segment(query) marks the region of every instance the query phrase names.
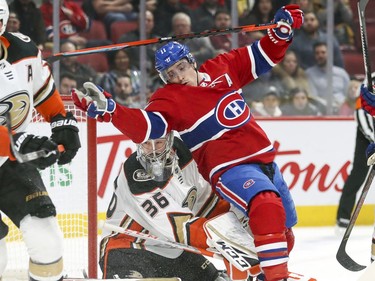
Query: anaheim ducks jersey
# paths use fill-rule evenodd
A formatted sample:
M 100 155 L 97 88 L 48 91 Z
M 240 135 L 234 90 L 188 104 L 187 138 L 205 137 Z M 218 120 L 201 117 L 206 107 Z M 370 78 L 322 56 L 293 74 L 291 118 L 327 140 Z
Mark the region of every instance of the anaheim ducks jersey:
M 126 160 L 120 173 L 115 182 L 115 190 L 107 211 L 107 223 L 121 227 L 151 234 L 163 240 L 165 239 L 181 243 L 190 244 L 190 239 L 193 239 L 189 229 L 190 223 L 197 217 L 209 218 L 228 211 L 230 207 L 229 203 L 218 198 L 211 190 L 209 183 L 199 174 L 196 163 L 192 159 L 191 153 L 181 140 L 175 138 L 174 144 L 178 157 L 178 167 L 175 171 L 174 175 L 164 182 L 156 182 L 146 173 L 142 165 L 138 162 L 134 153 Z M 142 248 L 170 258 L 175 258 L 181 254 L 183 250 L 163 247 L 154 243 L 122 234 L 112 233 L 104 229 L 101 244 L 101 257 L 105 259 L 106 255 L 109 251 L 124 248 Z
M 4 136 L 6 120 L 6 113 L 10 111 L 12 129 L 17 132 L 25 131 L 31 120 L 33 107 L 42 109 L 39 112 L 48 120 L 53 116 L 59 113 L 64 113 L 65 109 L 56 89 L 49 65 L 42 59 L 40 51 L 30 38 L 20 33 L 9 33 L 5 32 L 0 38 L 1 55 L 0 60 L 0 125 L 2 125 L 1 132 L 1 146 L 9 146 L 9 141 L 5 140 Z M 5 147 L 0 148 L 0 156 L 5 156 L 0 158 L 0 166 L 8 159 Z M 50 106 L 45 102 L 50 99 L 52 106 Z M 51 102 L 53 100 L 58 102 Z

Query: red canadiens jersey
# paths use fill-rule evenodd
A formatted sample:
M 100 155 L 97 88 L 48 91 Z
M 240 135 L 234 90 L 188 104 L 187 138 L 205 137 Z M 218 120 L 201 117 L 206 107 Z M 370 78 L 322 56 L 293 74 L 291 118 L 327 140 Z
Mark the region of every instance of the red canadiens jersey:
M 177 130 L 181 137 L 192 153 L 202 175 L 214 185 L 222 172 L 235 165 L 254 162 L 261 163 L 268 163 L 274 160 L 275 152 L 271 143 L 265 133 L 256 122 L 242 95 L 242 87 L 270 69 L 283 58 L 288 45 L 275 46 L 266 35 L 260 41 L 256 41 L 252 45 L 234 50 L 228 53 L 222 54 L 204 63 L 198 71 L 204 73 L 204 78 L 198 87 L 170 84 L 156 91 L 152 96 L 145 110 L 132 110 L 119 106 L 115 112 L 112 123 L 136 142 L 142 142 L 150 138 L 156 138 L 171 130 Z
M 190 225 L 196 217 L 205 218 L 211 218 L 230 210 L 229 203 L 219 198 L 213 193 L 209 184 L 198 172 L 196 163 L 192 160 L 192 156 L 187 148 L 179 139 L 175 139 L 174 145 L 178 158 L 178 165 L 175 169 L 173 176 L 163 182 L 155 182 L 151 176 L 147 174 L 142 165 L 137 161 L 135 152 L 128 158 L 114 184 L 115 189 L 107 211 L 107 223 L 122 227 L 127 229 L 150 234 L 158 237 L 162 240 L 176 241 L 180 243 L 197 245 L 190 240 L 197 236 L 205 242 L 205 235 L 202 227 L 201 234 L 192 234 L 194 230 L 190 230 Z M 170 258 L 174 258 L 180 255 L 183 250 L 161 246 L 159 242 L 155 248 L 155 242 L 132 237 L 124 234 L 112 233 L 107 230 L 103 229 L 101 245 L 101 258 L 105 259 L 108 251 L 126 248 L 145 249 Z M 244 217 L 241 213 L 232 208 L 239 218 Z

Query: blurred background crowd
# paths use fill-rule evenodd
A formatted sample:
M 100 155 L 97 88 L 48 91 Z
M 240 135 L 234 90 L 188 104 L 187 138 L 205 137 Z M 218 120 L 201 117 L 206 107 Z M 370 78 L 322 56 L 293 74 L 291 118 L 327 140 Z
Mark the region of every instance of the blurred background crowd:
M 251 24 L 270 23 L 276 10 L 287 4 L 297 3 L 305 13 L 305 21 L 301 30 L 296 30 L 293 41 L 283 61 L 266 74 L 244 88 L 243 95 L 255 115 L 275 117 L 284 116 L 353 116 L 355 108 L 359 85 L 365 76 L 361 48 L 356 0 L 295 0 L 287 1 L 265 0 L 85 0 L 14 0 L 8 2 L 11 13 L 7 27 L 8 31 L 15 32 L 19 31 L 31 37 L 41 50 L 44 58 L 51 56 L 56 51 L 55 41 L 59 42 L 58 52 L 66 52 L 86 48 L 182 34 L 214 29 L 222 29 Z M 133 107 L 144 106 L 150 96 L 162 83 L 154 69 L 154 52 L 160 45 L 155 44 L 142 47 L 127 48 L 119 51 L 64 58 L 60 60 L 57 81 L 61 95 L 69 95 L 72 87 L 81 88 L 85 81 L 91 81 L 99 85 L 112 94 L 119 103 Z M 186 40 L 181 43 L 187 44 L 199 65 L 206 60 L 233 48 L 248 45 L 265 35 L 262 31 L 249 33 L 234 33 Z M 367 9 L 366 20 L 367 34 L 375 34 L 375 9 Z M 59 3 L 59 28 L 53 27 L 54 3 Z M 368 36 L 370 57 L 375 58 L 375 36 Z M 329 15 L 333 15 L 332 31 L 330 32 Z M 57 28 L 60 40 L 54 40 L 54 32 Z

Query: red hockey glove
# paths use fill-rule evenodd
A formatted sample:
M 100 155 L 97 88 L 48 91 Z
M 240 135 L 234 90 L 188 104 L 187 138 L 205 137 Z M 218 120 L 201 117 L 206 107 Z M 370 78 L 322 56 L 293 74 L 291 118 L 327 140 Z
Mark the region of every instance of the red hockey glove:
M 360 95 L 361 105 L 364 110 L 374 117 L 375 117 L 375 94 L 371 93 L 367 87 L 363 84 L 362 83 L 360 90 Z
M 86 112 L 89 117 L 96 119 L 101 122 L 110 122 L 112 118 L 112 114 L 116 108 L 116 104 L 111 95 L 100 87 L 90 82 L 85 82 L 83 85 L 87 93 L 84 93 L 74 88 L 73 88 L 71 92 L 74 103 L 77 107 Z
M 286 42 L 291 41 L 293 37 L 293 29 L 297 28 L 297 29 L 301 27 L 303 23 L 304 19 L 304 13 L 300 10 L 298 5 L 287 5 L 280 8 L 276 13 L 273 22 L 280 24 L 277 28 L 269 29 L 267 30 L 268 35 L 273 42 L 278 45 L 282 45 Z

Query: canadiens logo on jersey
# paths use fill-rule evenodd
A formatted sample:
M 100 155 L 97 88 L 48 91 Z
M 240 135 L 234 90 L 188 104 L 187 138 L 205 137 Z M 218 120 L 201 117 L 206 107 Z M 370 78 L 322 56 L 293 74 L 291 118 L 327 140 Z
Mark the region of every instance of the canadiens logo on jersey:
M 30 103 L 30 99 L 28 93 L 24 91 L 17 92 L 5 97 L 0 100 L 0 115 L 2 125 L 6 124 L 5 114 L 10 111 L 12 118 L 12 129 L 16 129 L 22 125 L 28 117 L 31 107 Z
M 246 123 L 247 123 L 250 117 L 250 110 L 240 93 L 239 94 L 237 91 L 224 96 L 219 102 L 215 110 L 215 114 L 216 118 L 220 125 L 226 128 L 232 129 L 241 126 Z

